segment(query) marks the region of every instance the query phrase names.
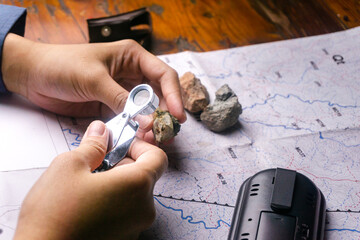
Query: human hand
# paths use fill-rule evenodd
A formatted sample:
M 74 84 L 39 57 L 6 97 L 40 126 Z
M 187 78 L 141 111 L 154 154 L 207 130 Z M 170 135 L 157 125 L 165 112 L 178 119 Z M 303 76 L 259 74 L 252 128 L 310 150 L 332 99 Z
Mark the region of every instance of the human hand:
M 8 90 L 23 95 L 32 102 L 45 109 L 59 114 L 78 117 L 93 116 L 102 116 L 109 117 L 114 113 L 118 114 L 123 110 L 129 91 L 137 85 L 145 82 L 152 86 L 160 100 L 160 107 L 168 110 L 182 123 L 187 119 L 183 108 L 178 77 L 175 71 L 159 59 L 145 50 L 133 40 L 126 40 L 110 43 L 66 45 L 45 44 L 34 42 L 13 34 L 8 34 L 4 43 L 2 69 L 4 82 Z M 141 116 L 138 120 L 144 133 L 152 128 L 152 119 Z
M 99 165 L 105 156 L 108 138 L 108 131 L 103 123 L 95 120 L 89 127 L 79 147 L 73 151 L 62 154 L 57 157 L 32 188 L 23 202 L 14 239 L 18 240 L 23 239 L 29 240 L 34 239 L 52 239 L 56 240 L 65 239 L 136 239 L 141 231 L 145 230 L 154 221 L 155 211 L 153 199 L 153 188 L 155 183 L 167 166 L 167 158 L 164 152 L 160 149 L 139 139 L 135 139 L 126 158 L 117 166 L 105 172 L 91 173 Z

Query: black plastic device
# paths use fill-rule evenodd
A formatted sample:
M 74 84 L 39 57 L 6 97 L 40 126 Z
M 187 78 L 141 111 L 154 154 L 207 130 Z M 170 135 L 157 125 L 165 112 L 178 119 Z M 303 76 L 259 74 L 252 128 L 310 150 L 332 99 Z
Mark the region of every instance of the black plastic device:
M 278 168 L 276 169 L 269 169 L 259 172 L 245 181 L 240 188 L 232 220 L 230 231 L 228 236 L 228 240 L 291 240 L 324 239 L 325 217 L 325 199 L 322 193 L 311 180 L 302 174 L 292 170 Z

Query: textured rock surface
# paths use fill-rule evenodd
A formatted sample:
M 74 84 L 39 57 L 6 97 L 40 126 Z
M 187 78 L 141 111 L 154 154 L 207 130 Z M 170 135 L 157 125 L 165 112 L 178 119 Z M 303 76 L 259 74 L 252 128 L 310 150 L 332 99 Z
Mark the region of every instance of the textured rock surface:
M 202 85 L 200 79 L 196 78 L 194 74 L 190 72 L 186 72 L 180 79 L 180 83 L 182 92 L 182 97 L 184 105 L 184 108 L 193 113 L 201 112 L 209 103 L 209 95 L 207 89 Z
M 237 123 L 239 115 L 242 113 L 242 107 L 238 101 L 236 94 L 231 90 L 227 84 L 226 84 L 216 91 L 216 98 L 213 104 L 206 107 L 200 116 L 201 121 L 211 130 L 215 132 L 221 132 Z
M 162 111 L 164 110 L 157 109 L 154 114 L 153 132 L 154 134 L 155 140 L 160 143 L 166 142 L 167 141 L 173 138 L 180 130 L 181 125 L 179 124 L 178 120 L 167 111 Z

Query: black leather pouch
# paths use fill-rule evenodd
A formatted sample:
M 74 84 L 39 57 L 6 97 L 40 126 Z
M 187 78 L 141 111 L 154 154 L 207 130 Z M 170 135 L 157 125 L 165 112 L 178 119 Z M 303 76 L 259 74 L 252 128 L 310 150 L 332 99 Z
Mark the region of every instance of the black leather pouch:
M 150 50 L 151 44 L 151 34 L 152 30 L 150 14 L 145 7 L 137 10 L 113 16 L 93 19 L 89 19 L 87 20 L 89 35 L 89 43 L 102 42 L 108 42 L 120 40 L 125 39 L 132 39 L 136 41 L 148 50 Z

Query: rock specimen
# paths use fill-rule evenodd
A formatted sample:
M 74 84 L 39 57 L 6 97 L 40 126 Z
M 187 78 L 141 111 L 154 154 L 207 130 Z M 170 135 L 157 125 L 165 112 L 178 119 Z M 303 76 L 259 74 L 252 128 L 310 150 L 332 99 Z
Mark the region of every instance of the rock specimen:
M 201 83 L 199 79 L 195 77 L 193 73 L 189 72 L 186 72 L 180 79 L 180 83 L 181 87 L 182 97 L 185 109 L 192 113 L 197 113 L 203 111 L 203 110 L 209 103 L 209 95 L 207 89 Z
M 181 126 L 176 118 L 169 113 L 168 111 L 164 111 L 160 109 L 157 109 L 154 114 L 154 116 L 153 131 L 156 142 L 161 143 L 165 142 L 176 136 L 179 131 Z
M 211 130 L 215 132 L 220 132 L 232 126 L 237 123 L 239 115 L 242 113 L 242 107 L 238 101 L 236 94 L 231 90 L 227 84 L 226 84 L 216 91 L 216 98 L 213 104 L 206 107 L 200 116 L 201 121 Z

